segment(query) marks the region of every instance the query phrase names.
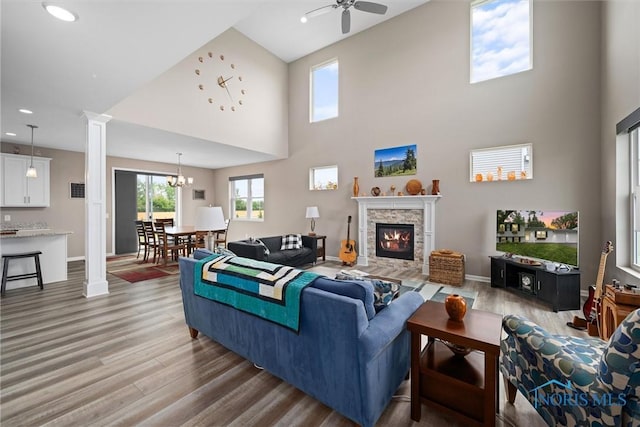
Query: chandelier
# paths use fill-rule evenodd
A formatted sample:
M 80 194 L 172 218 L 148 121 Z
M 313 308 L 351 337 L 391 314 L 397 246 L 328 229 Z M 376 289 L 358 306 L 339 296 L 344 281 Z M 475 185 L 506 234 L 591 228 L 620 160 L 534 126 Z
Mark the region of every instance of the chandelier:
M 172 187 L 182 187 L 186 185 L 188 186 L 193 184 L 193 177 L 186 177 L 182 175 L 181 166 L 181 160 L 182 153 L 176 153 L 178 156 L 178 167 L 177 176 L 167 175 L 167 184 Z

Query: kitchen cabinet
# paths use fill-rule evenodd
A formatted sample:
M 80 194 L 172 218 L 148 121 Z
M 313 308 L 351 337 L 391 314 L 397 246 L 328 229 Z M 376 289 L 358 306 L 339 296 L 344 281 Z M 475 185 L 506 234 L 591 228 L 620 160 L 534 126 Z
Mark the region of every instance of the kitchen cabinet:
M 2 153 L 0 164 L 0 177 L 1 181 L 0 186 L 0 207 L 50 207 L 50 158 L 38 157 L 33 157 L 33 165 L 36 169 L 37 173 L 37 178 L 27 178 L 26 173 L 31 163 L 31 157 L 20 155 Z

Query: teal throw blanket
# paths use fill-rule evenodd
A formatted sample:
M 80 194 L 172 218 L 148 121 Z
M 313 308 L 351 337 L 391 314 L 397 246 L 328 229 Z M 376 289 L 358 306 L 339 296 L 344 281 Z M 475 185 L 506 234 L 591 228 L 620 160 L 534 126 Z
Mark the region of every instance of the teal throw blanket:
M 213 255 L 196 262 L 194 274 L 195 279 L 194 290 L 196 295 L 222 303 L 281 325 L 299 332 L 300 302 L 302 290 L 320 276 L 314 273 L 301 271 L 292 267 L 269 263 L 240 257 Z

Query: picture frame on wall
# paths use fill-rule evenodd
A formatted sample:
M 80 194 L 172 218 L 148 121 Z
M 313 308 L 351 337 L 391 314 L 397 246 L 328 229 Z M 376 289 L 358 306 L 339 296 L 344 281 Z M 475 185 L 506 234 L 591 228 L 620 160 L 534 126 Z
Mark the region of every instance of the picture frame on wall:
M 192 199 L 195 200 L 205 200 L 205 190 L 202 190 L 194 189 L 192 195 Z
M 402 146 L 379 149 L 374 151 L 374 177 L 398 176 L 417 175 L 417 144 L 411 144 Z

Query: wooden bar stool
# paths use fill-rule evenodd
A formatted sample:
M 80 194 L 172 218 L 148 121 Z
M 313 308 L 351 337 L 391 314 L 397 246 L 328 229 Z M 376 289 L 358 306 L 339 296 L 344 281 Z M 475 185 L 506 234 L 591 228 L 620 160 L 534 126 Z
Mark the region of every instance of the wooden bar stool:
M 31 278 L 36 278 L 40 289 L 43 289 L 43 283 L 39 255 L 43 253 L 40 251 L 31 252 L 16 254 L 6 254 L 2 256 L 3 260 L 3 270 L 2 281 L 0 291 L 0 295 L 4 296 L 6 289 L 6 283 L 9 281 Z M 8 275 L 9 261 L 13 259 L 19 259 L 22 258 L 34 258 L 36 272 L 13 275 Z

